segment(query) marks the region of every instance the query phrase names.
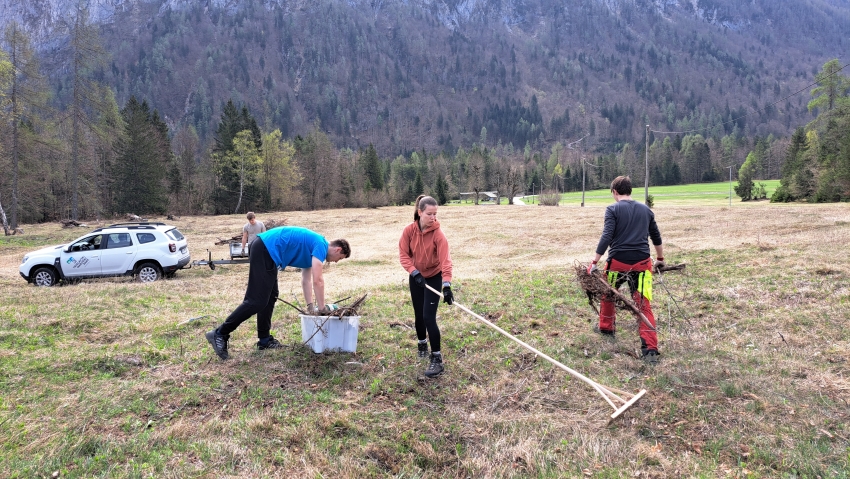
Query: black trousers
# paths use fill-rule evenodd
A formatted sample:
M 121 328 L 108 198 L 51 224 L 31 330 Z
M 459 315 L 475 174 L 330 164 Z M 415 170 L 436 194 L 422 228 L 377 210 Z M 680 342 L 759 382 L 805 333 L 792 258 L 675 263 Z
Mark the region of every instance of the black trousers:
M 411 276 L 409 279 L 409 285 L 415 318 L 415 326 L 418 340 L 426 340 L 426 334 L 429 339 L 432 351 L 441 351 L 441 338 L 436 319 L 436 314 L 440 300 L 440 297 L 426 288 L 420 287 L 413 281 Z M 426 283 L 437 291 L 441 291 L 442 283 L 442 276 L 439 274 L 429 278 L 425 278 Z
M 243 322 L 256 314 L 257 318 L 257 329 L 258 337 L 262 339 L 270 336 L 271 320 L 277 298 L 279 293 L 277 280 L 278 270 L 262 240 L 256 238 L 251 244 L 249 250 L 249 271 L 248 284 L 243 302 L 230 314 L 222 325 L 218 328 L 219 334 L 228 335 L 233 331 Z

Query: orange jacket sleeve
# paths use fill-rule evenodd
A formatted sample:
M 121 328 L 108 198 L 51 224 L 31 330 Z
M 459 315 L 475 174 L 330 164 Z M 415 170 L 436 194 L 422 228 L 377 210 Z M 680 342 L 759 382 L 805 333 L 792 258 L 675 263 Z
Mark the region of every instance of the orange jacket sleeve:
M 443 282 L 451 282 L 452 278 L 452 268 L 453 268 L 449 245 L 446 237 L 441 229 L 436 231 L 435 242 L 438 256 L 440 263 Z
M 412 273 L 416 269 L 414 265 L 410 241 L 412 232 L 410 225 L 403 230 L 399 243 L 399 256 L 400 262 L 403 267 L 408 273 Z

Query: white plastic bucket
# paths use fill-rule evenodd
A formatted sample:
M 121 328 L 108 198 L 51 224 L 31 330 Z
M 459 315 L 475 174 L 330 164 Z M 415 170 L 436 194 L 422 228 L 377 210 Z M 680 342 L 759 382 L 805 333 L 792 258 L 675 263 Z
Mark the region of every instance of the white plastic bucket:
M 300 315 L 302 328 L 302 341 L 311 348 L 314 353 L 322 353 L 326 351 L 337 352 L 356 352 L 360 316 L 344 316 L 340 318 L 329 316 Z
M 249 244 L 246 244 L 244 256 L 242 253 L 241 243 L 230 243 L 230 253 L 231 257 L 248 257 L 249 253 Z

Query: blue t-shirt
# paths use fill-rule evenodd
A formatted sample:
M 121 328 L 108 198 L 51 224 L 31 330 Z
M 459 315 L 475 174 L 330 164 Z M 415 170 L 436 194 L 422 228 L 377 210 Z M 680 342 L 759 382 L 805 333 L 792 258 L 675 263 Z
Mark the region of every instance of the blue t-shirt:
M 304 269 L 312 267 L 312 258 L 314 257 L 324 262 L 327 255 L 329 243 L 324 237 L 310 230 L 300 227 L 277 227 L 256 236 L 262 240 L 275 264 L 282 269 L 288 266 L 296 267 Z

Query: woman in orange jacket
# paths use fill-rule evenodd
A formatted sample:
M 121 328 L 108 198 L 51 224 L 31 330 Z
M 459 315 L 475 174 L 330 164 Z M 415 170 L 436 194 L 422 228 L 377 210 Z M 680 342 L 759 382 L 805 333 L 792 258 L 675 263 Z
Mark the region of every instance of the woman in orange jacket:
M 409 285 L 415 317 L 415 326 L 418 340 L 418 357 L 423 358 L 428 357 L 428 338 L 431 345 L 430 363 L 425 372 L 425 376 L 431 378 L 439 376 L 444 370 L 440 346 L 440 333 L 436 319 L 439 296 L 426 288 L 426 284 L 437 290 L 442 289 L 444 302 L 451 305 L 453 301 L 453 295 L 451 290 L 452 264 L 448 242 L 437 220 L 437 202 L 430 196 L 421 195 L 417 198 L 413 222 L 404 228 L 399 244 L 400 263 L 410 275 Z

